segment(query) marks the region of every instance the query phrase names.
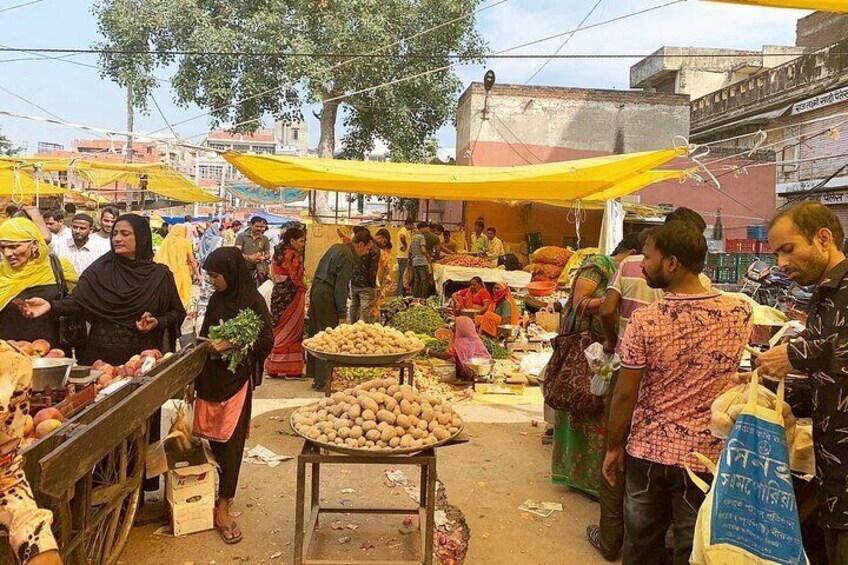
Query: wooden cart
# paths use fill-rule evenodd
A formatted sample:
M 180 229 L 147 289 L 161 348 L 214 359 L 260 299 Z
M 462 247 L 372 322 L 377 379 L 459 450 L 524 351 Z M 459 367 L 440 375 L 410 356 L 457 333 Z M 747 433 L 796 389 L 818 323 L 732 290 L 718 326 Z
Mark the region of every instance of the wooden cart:
M 181 397 L 185 388 L 201 372 L 208 351 L 204 346 L 186 350 L 155 367 L 144 376 L 134 379 L 122 388 L 83 409 L 58 430 L 22 452 L 23 466 L 39 506 L 51 509 L 54 514 L 53 530 L 66 565 L 111 565 L 116 563 L 127 541 L 142 492 L 149 419 L 168 399 Z M 7 543 L 0 545 L 0 564 L 14 563 Z

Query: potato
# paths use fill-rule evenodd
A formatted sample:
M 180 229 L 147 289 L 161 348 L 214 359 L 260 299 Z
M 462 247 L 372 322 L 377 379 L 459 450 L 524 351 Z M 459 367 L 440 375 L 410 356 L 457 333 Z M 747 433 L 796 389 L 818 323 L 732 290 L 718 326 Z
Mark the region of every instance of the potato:
M 349 416 L 354 419 L 358 418 L 362 412 L 362 407 L 357 403 L 349 406 L 346 411 Z
M 347 439 L 350 435 L 351 430 L 348 428 L 340 428 L 338 431 L 338 437 L 342 438 L 343 439 Z
M 363 447 L 367 447 L 370 448 L 376 445 L 374 441 L 368 440 L 367 439 Z
M 317 442 L 320 443 L 327 443 L 328 439 L 328 436 L 324 434 L 320 434 L 316 439 Z
M 402 437 L 406 432 L 406 428 L 399 426 L 395 426 L 395 430 L 396 434 L 398 437 Z
M 362 418 L 366 421 L 375 421 L 376 417 L 375 412 L 374 412 L 370 410 L 364 410 L 362 413 Z
M 359 426 L 355 426 L 350 429 L 349 436 L 354 439 L 358 439 L 362 437 L 363 437 L 364 433 L 363 429 Z
M 389 441 L 389 447 L 392 448 L 397 448 L 400 446 L 401 438 L 396 436 L 396 437 L 391 438 Z
M 416 428 L 410 431 L 411 434 L 414 439 L 420 439 L 427 436 L 427 432 L 418 428 Z
M 398 402 L 394 400 L 391 396 L 386 396 L 384 400 L 384 405 L 386 410 L 393 412 L 399 406 Z
M 450 438 L 452 434 L 448 430 L 441 426 L 437 426 L 433 432 L 433 434 L 437 440 L 442 441 L 446 440 Z
M 340 437 L 336 437 L 334 441 L 335 444 L 338 445 L 343 445 L 345 440 Z
M 424 430 L 428 430 L 429 424 L 426 420 L 420 419 L 416 427 L 419 429 Z
M 397 391 L 392 395 L 393 399 L 397 402 L 401 402 L 403 399 L 403 394 L 401 391 Z
M 411 447 L 414 448 L 419 448 L 423 446 L 423 442 L 422 439 L 417 439 L 413 440 Z
M 436 414 L 434 410 L 428 405 L 423 405 L 421 413 L 421 418 L 426 421 L 430 422 L 436 419 Z
M 310 439 L 317 440 L 321 435 L 321 431 L 317 428 L 314 427 L 310 428 L 307 434 Z
M 417 427 L 417 426 L 420 421 L 420 420 L 417 416 L 411 415 L 413 416 L 409 416 L 410 427 Z
M 375 441 L 380 439 L 382 434 L 376 429 L 372 429 L 368 431 L 367 431 L 365 435 L 366 439 L 371 441 Z
M 334 442 L 337 436 L 337 432 L 333 431 L 328 431 L 326 435 L 327 435 L 327 441 L 330 442 Z
M 365 395 L 359 397 L 358 402 L 364 411 L 370 411 L 372 414 L 377 412 L 380 409 L 378 404 L 372 397 Z
M 451 435 L 458 433 L 459 429 L 460 428 L 456 427 L 451 426 L 448 431 L 452 434 Z
M 396 432 L 394 428 L 389 427 L 384 430 L 379 438 L 384 442 L 389 442 L 392 438 L 396 437 Z
M 461 418 L 457 416 L 453 416 L 451 419 L 450 425 L 453 427 L 457 427 L 458 428 L 462 427 L 462 422 Z
M 401 410 L 401 413 L 408 416 L 415 415 L 413 409 L 412 402 L 404 398 L 404 399 L 400 401 L 399 405 Z
M 450 414 L 444 413 L 443 412 L 437 414 L 437 420 L 440 425 L 445 426 L 450 424 L 452 420 L 452 418 Z
M 386 391 L 388 395 L 392 396 L 394 398 L 395 393 L 396 393 L 400 390 L 399 385 L 396 384 L 389 386 Z
M 376 417 L 379 421 L 389 423 L 387 424 L 394 425 L 396 421 L 395 414 L 387 410 L 381 410 L 376 413 Z
M 359 417 L 354 420 L 354 425 L 361 426 L 364 422 L 365 421 L 364 418 L 360 417 Z
M 377 429 L 377 424 L 375 421 L 371 420 L 367 420 L 362 424 L 361 429 L 365 432 L 366 432 Z
M 359 437 L 357 440 L 357 446 L 361 448 L 366 446 L 367 440 L 366 441 L 365 437 Z
M 402 436 L 400 440 L 399 446 L 405 449 L 411 447 L 414 438 L 411 434 L 407 434 L 403 436 Z
M 396 416 L 395 424 L 401 427 L 406 428 L 410 427 L 410 417 L 402 413 Z
M 434 432 L 440 425 L 438 421 L 439 420 L 433 419 L 435 420 L 430 421 L 428 425 L 428 429 L 430 432 Z
M 357 440 L 356 440 L 352 438 L 348 438 L 344 440 L 345 445 L 350 447 L 355 448 L 358 446 Z

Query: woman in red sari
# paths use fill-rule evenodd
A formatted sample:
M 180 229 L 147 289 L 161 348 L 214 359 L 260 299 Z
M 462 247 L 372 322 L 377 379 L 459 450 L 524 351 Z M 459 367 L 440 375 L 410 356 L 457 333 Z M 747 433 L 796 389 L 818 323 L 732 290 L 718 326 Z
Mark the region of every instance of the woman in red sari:
M 305 318 L 305 296 L 303 251 L 305 247 L 305 234 L 303 230 L 293 227 L 285 232 L 282 242 L 276 248 L 271 267 L 271 273 L 275 284 L 272 292 L 271 309 L 274 331 L 274 346 L 265 363 L 266 372 L 272 377 L 297 378 L 302 377 L 304 366 L 304 354 L 302 343 Z

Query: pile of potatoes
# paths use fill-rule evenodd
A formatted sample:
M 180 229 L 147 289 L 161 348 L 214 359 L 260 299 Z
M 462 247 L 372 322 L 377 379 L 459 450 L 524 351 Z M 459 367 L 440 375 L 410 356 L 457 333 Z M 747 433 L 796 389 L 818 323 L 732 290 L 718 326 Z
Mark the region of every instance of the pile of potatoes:
M 328 328 L 311 338 L 304 341 L 304 345 L 313 350 L 326 353 L 356 355 L 402 354 L 417 351 L 423 348 L 423 343 L 411 332 L 403 333 L 396 329 L 376 324 L 367 324 L 361 320 L 354 324 L 345 324 L 335 328 Z
M 422 394 L 409 385 L 400 385 L 395 377 L 368 381 L 321 400 L 317 404 L 301 408 L 292 415 L 292 423 L 299 434 L 317 443 L 370 451 L 423 448 L 453 437 L 462 427 L 462 420 L 453 410 L 450 403 Z

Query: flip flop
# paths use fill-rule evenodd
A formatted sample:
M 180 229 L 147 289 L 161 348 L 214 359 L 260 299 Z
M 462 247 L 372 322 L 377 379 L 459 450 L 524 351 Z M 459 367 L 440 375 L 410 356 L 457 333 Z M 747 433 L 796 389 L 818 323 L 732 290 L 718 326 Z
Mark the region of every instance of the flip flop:
M 221 526 L 215 523 L 215 528 L 218 532 L 223 542 L 229 545 L 238 543 L 242 541 L 243 535 L 239 528 L 237 523 L 233 520 L 229 527 Z

